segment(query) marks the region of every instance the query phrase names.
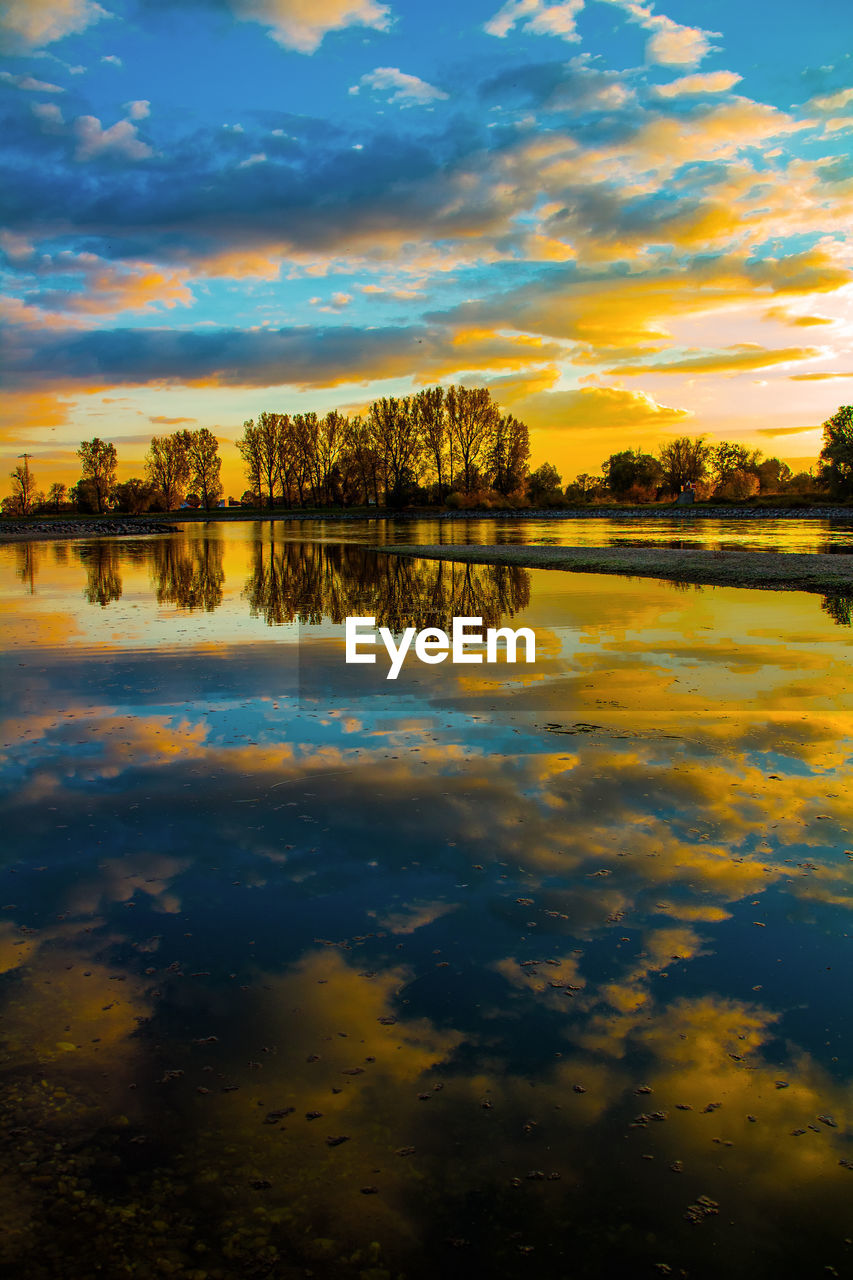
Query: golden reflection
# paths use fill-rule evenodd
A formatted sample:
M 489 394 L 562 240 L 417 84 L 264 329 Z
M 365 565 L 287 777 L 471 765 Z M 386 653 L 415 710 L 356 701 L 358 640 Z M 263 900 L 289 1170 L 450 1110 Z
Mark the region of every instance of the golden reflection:
M 155 540 L 146 546 L 157 602 L 161 604 L 173 604 L 185 609 L 212 612 L 222 604 L 225 575 L 223 560 L 224 544 L 219 538 L 206 536 L 192 539 L 175 537 Z
M 120 568 L 122 561 L 122 549 L 116 542 L 100 540 L 92 543 L 81 550 L 81 557 L 87 573 L 87 583 L 85 589 L 85 596 L 89 603 L 104 606 L 121 598 L 123 589 Z
M 297 620 L 316 625 L 326 619 L 339 624 L 348 616 L 375 616 L 377 625 L 397 630 L 412 625 L 419 629 L 445 624 L 452 616 L 482 617 L 484 627 L 492 626 L 526 608 L 530 597 L 530 573 L 512 566 L 474 566 L 431 561 L 414 561 L 370 551 L 358 545 L 288 542 L 279 544 L 258 540 L 254 543 L 252 572 L 243 591 L 253 615 L 262 616 L 269 626 Z

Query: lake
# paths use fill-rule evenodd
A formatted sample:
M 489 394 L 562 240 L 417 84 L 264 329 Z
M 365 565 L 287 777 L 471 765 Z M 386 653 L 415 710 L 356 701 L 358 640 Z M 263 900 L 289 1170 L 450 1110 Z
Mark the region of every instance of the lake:
M 29 1279 L 74 1275 L 420 1280 L 455 1277 L 803 1277 L 850 1274 L 853 1254 L 850 973 L 853 854 L 850 602 L 803 593 L 685 586 L 599 575 L 398 560 L 370 547 L 386 541 L 642 541 L 802 550 L 849 546 L 851 531 L 813 521 L 737 523 L 470 521 L 212 524 L 149 538 L 1 546 L 4 858 L 0 867 L 0 1099 L 3 1142 L 0 1261 Z M 343 621 L 360 613 L 392 628 L 444 626 L 457 614 L 536 630 L 536 665 L 406 666 L 394 683 L 377 667 L 344 665 Z

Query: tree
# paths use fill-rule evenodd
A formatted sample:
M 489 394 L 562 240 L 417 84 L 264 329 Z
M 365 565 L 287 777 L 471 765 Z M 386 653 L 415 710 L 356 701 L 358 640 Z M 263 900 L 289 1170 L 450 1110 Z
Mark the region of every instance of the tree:
M 487 445 L 486 462 L 490 486 L 506 497 L 522 491 L 528 472 L 528 462 L 530 454 L 529 433 L 526 424 L 507 414 L 496 421 Z
M 10 474 L 12 482 L 12 501 L 16 514 L 27 515 L 31 514 L 35 492 L 35 478 L 29 467 L 29 455 L 23 454 L 23 465 L 17 464 Z
M 728 479 L 736 472 L 756 471 L 761 456 L 760 451 L 751 451 L 738 442 L 722 441 L 710 450 L 710 463 L 715 489 L 725 485 Z
M 146 471 L 151 482 L 162 494 L 166 509 L 172 511 L 180 502 L 189 479 L 190 469 L 187 448 L 188 431 L 178 431 L 168 436 L 152 437 L 151 444 L 145 461 Z
M 652 455 L 644 454 L 639 450 L 626 450 L 610 456 L 602 465 L 608 487 L 613 495 L 620 499 L 648 500 L 653 497 L 663 478 L 663 469 L 661 463 Z
M 118 484 L 114 491 L 114 501 L 118 510 L 132 514 L 142 514 L 150 509 L 155 493 L 154 487 L 137 477 L 133 477 L 125 482 Z
M 766 459 L 757 465 L 756 472 L 759 480 L 761 492 L 777 493 L 791 480 L 792 473 L 791 468 L 779 459 L 775 457 Z
M 48 502 L 53 506 L 54 512 L 58 514 L 61 506 L 65 499 L 66 489 L 65 483 L 55 482 L 49 489 L 47 497 Z
M 201 504 L 207 510 L 218 501 L 222 493 L 220 478 L 221 460 L 219 456 L 217 439 L 208 428 L 204 427 L 187 433 L 187 456 L 190 474 L 189 479 L 194 489 L 198 490 Z
M 829 486 L 834 496 L 847 497 L 853 495 L 853 405 L 842 405 L 833 416 L 823 423 L 823 445 L 820 456 L 820 479 Z
M 706 477 L 711 448 L 703 437 L 692 438 L 685 436 L 681 436 L 666 443 L 660 447 L 659 454 L 664 485 L 671 494 L 678 495 L 686 485 L 695 484 Z
M 259 499 L 263 485 L 263 462 L 260 435 L 253 420 L 249 419 L 243 422 L 243 436 L 236 441 L 236 446 L 244 462 L 245 473 L 252 487 L 252 491 Z M 244 505 L 245 492 L 240 503 Z
M 424 452 L 435 472 L 438 502 L 442 502 L 447 484 L 451 459 L 451 439 L 445 401 L 445 391 L 441 386 L 435 386 L 421 391 L 412 398 L 411 409 Z
M 446 402 L 451 441 L 458 454 L 465 493 L 470 493 L 475 486 L 490 434 L 496 427 L 499 417 L 499 412 L 487 388 L 468 388 L 451 386 L 447 393 Z
M 549 463 L 545 463 L 530 474 L 527 483 L 529 499 L 534 506 L 550 506 L 555 505 L 562 499 L 562 478 L 553 465 Z
M 368 428 L 371 442 L 379 457 L 384 474 L 386 506 L 401 506 L 406 499 L 406 490 L 410 488 L 422 450 L 422 445 L 414 416 L 410 409 L 410 401 L 390 397 L 371 403 L 368 418 Z
M 82 441 L 76 453 L 82 464 L 82 478 L 92 484 L 94 490 L 97 514 L 102 514 L 116 484 L 117 452 L 115 445 L 101 440 L 96 437 L 90 441 Z

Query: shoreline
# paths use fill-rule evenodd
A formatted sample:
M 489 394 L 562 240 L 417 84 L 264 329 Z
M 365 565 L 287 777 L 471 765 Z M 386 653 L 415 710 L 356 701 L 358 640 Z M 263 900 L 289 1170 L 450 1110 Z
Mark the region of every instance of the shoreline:
M 845 522 L 853 526 L 853 507 L 841 507 L 829 504 L 815 507 L 673 506 L 612 506 L 545 509 L 482 510 L 410 509 L 397 512 L 377 509 L 351 511 L 344 509 L 298 511 L 277 509 L 234 513 L 220 510 L 207 513 L 177 511 L 153 516 L 65 516 L 0 519 L 0 544 L 88 537 L 130 537 L 183 531 L 184 526 L 202 523 L 279 523 L 371 521 L 375 522 L 433 520 L 457 522 L 476 520 L 542 520 L 546 521 L 612 519 L 628 522 L 656 519 L 691 522 L 705 520 L 820 520 Z
M 633 577 L 654 578 L 693 585 L 722 586 L 770 590 L 800 590 L 830 595 L 853 595 L 853 554 L 756 552 L 737 550 L 716 552 L 693 548 L 687 549 L 619 547 L 578 547 L 498 545 L 474 546 L 397 544 L 377 546 L 372 550 L 402 557 L 440 560 L 472 564 L 510 566 L 531 569 L 552 569 L 578 573 L 588 572 Z

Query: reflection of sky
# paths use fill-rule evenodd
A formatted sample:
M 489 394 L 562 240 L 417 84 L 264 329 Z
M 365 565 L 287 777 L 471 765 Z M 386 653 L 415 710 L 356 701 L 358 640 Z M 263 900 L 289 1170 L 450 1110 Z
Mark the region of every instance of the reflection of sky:
M 539 1275 L 562 1275 L 564 1241 L 580 1232 L 579 1275 L 601 1276 L 596 1242 L 625 1227 L 618 1253 L 630 1275 L 662 1260 L 700 1276 L 709 1242 L 735 1276 L 744 1257 L 784 1276 L 788 1253 L 799 1264 L 816 1241 L 841 1239 L 848 1149 L 843 1120 L 853 1061 L 853 1040 L 846 1017 L 851 869 L 849 637 L 809 595 L 713 589 L 681 591 L 660 583 L 538 571 L 513 625 L 535 627 L 545 655 L 534 670 L 408 666 L 393 686 L 378 668 L 345 667 L 339 627 L 300 627 L 298 648 L 250 615 L 242 591 L 251 556 L 236 538 L 226 546 L 224 604 L 212 612 L 157 607 L 143 564 L 119 563 L 140 618 L 133 643 L 112 631 L 115 606 L 80 601 L 81 563 L 47 556 L 4 661 L 2 758 L 8 855 L 0 956 L 10 987 L 3 1024 L 13 1065 L 35 1052 L 52 1082 L 65 1087 L 69 1073 L 95 1091 L 103 1053 L 115 1060 L 114 1089 L 137 1083 L 130 1125 L 153 1139 L 164 1165 L 181 1158 L 226 1180 L 235 1223 L 258 1207 L 252 1181 L 270 1180 L 269 1199 L 351 1250 L 380 1241 L 384 1266 L 433 1275 L 446 1237 L 465 1237 L 490 1273 L 514 1275 L 520 1244 L 535 1246 Z M 60 620 L 68 603 L 89 640 L 63 648 L 60 631 L 26 629 L 40 598 Z M 693 1229 L 682 1215 L 703 1194 L 725 1207 Z

